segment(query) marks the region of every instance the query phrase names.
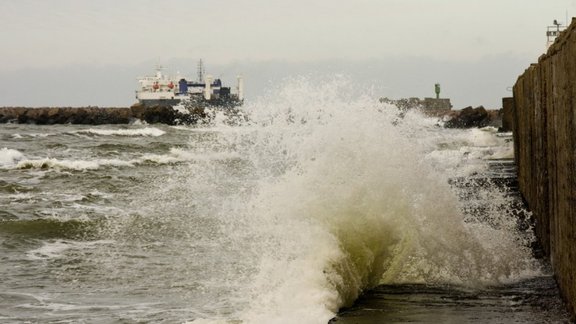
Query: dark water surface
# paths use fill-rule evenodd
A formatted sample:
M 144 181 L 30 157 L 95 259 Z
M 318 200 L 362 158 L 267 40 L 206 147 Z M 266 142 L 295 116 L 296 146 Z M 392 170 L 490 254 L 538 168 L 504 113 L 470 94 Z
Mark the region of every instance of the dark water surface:
M 515 283 L 480 289 L 465 289 L 461 287 L 449 286 L 411 285 L 392 285 L 380 286 L 366 293 L 350 308 L 341 311 L 336 319 L 332 320 L 331 323 L 430 323 L 568 323 L 569 316 L 566 311 L 565 306 L 559 298 L 559 292 L 553 278 L 549 276 L 529 279 Z

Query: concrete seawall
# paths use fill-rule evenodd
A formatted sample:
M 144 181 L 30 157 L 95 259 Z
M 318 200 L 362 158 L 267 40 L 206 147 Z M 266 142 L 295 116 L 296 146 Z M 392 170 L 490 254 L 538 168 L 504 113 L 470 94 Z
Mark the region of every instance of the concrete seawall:
M 572 314 L 576 314 L 576 128 L 576 18 L 571 24 L 556 40 L 546 53 L 539 58 L 537 64 L 532 64 L 518 79 L 513 89 L 513 103 L 506 99 L 505 104 L 508 108 L 514 133 L 515 157 L 518 169 L 518 178 L 520 190 L 535 218 L 537 236 L 550 259 L 558 284 Z

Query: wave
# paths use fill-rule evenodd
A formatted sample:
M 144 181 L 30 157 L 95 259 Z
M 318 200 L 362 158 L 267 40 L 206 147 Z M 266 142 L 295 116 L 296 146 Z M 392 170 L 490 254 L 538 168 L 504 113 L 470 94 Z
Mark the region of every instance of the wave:
M 19 169 L 38 169 L 71 170 L 79 171 L 90 170 L 96 170 L 105 167 L 133 167 L 145 164 L 163 165 L 199 161 L 221 161 L 235 159 L 239 157 L 238 153 L 230 152 L 208 152 L 198 153 L 179 148 L 171 148 L 167 154 L 155 154 L 147 153 L 137 158 L 128 160 L 114 159 L 72 160 L 51 158 L 33 159 L 25 159 L 21 156 L 15 154 L 20 160 L 14 159 L 14 163 L 4 165 L 8 167 Z
M 519 232 L 509 210 L 491 210 L 485 217 L 489 222 L 471 221 L 464 216 L 458 196 L 448 182 L 452 172 L 469 158 L 462 152 L 453 168 L 433 167 L 426 158 L 449 135 L 438 130 L 435 122 L 413 111 L 400 120 L 395 107 L 382 104 L 370 96 L 349 97 L 349 81 L 338 79 L 319 84 L 302 79 L 287 84 L 280 92 L 244 107 L 250 118 L 249 126 L 257 131 L 237 137 L 235 143 L 249 161 L 258 180 L 253 195 L 247 202 L 240 199 L 223 212 L 222 219 L 233 213 L 234 218 L 225 220 L 228 235 L 235 238 L 238 232 L 243 233 L 239 240 L 248 240 L 250 248 L 243 257 L 256 260 L 258 267 L 246 292 L 251 305 L 233 316 L 247 322 L 290 322 L 311 323 L 327 322 L 339 308 L 351 304 L 362 291 L 379 284 L 406 283 L 446 283 L 464 285 L 486 285 L 517 278 L 538 272 L 540 267 L 533 260 L 524 234 Z M 474 139 L 483 134 L 474 133 L 449 133 Z M 491 200 L 505 199 L 505 195 L 493 191 Z M 489 139 L 482 139 L 479 147 L 490 143 Z
M 239 158 L 239 154 L 235 152 L 204 152 L 200 153 L 187 150 L 180 148 L 171 148 L 169 154 L 157 155 L 159 154 L 145 154 L 139 159 L 139 163 L 146 162 L 153 162 L 159 164 L 168 164 L 191 161 L 210 161 L 227 160 Z
M 23 134 L 15 133 L 10 136 L 15 139 L 21 139 L 26 137 L 35 138 L 45 138 L 50 136 L 54 136 L 57 134 L 51 133 L 27 133 Z
M 24 158 L 24 154 L 17 150 L 5 148 L 1 148 L 3 149 L 0 149 L 0 167 L 5 168 L 5 167 L 9 167 L 14 165 Z
M 125 161 L 117 159 L 100 159 L 92 161 L 80 160 L 61 160 L 54 158 L 43 158 L 45 159 L 27 160 L 20 160 L 14 167 L 18 169 L 66 169 L 79 171 L 88 170 L 95 170 L 105 166 L 122 167 L 134 167 L 133 163 L 129 161 Z
M 85 242 L 78 241 L 66 240 L 59 239 L 55 240 L 44 241 L 41 247 L 27 251 L 26 255 L 29 260 L 45 260 L 59 258 L 63 257 L 66 252 L 70 250 L 83 250 L 83 251 L 92 249 L 100 245 L 106 245 L 113 244 L 113 241 L 105 240 L 101 240 Z
M 4 220 L 0 220 L 0 232 L 5 236 L 13 235 L 20 238 L 47 239 L 87 239 L 94 238 L 102 221 L 72 220 L 61 220 L 54 218 L 43 218 L 45 219 L 21 220 L 12 219 Z
M 147 128 L 129 129 L 108 129 L 92 128 L 84 130 L 75 131 L 74 134 L 83 134 L 105 136 L 129 136 L 133 137 L 137 136 L 152 137 L 158 137 L 164 135 L 166 132 L 160 129 L 152 127 L 145 127 Z

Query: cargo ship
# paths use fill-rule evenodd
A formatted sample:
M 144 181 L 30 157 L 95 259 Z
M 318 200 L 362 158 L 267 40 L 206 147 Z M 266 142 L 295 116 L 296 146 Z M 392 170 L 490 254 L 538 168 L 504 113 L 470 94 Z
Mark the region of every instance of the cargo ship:
M 221 80 L 205 74 L 202 60 L 199 61 L 198 68 L 198 73 L 196 81 L 189 78 L 183 77 L 178 74 L 172 77 L 167 75 L 162 72 L 162 66 L 158 65 L 154 76 L 146 76 L 138 79 L 139 87 L 136 91 L 136 98 L 139 104 L 145 107 L 172 107 L 178 105 L 189 105 L 188 103 L 204 107 L 208 106 L 221 107 L 235 107 L 243 103 L 243 79 L 238 75 L 236 88 L 232 91 L 231 87 L 224 87 Z

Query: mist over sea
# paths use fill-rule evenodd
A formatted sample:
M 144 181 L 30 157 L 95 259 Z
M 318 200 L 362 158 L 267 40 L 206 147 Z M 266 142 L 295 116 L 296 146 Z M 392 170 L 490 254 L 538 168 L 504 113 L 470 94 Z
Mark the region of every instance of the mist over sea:
M 544 264 L 533 256 L 531 227 L 520 227 L 505 189 L 488 186 L 474 192 L 490 205 L 482 209 L 482 217 L 467 214 L 460 187 L 450 185 L 452 178 L 466 179 L 489 173 L 490 162 L 513 159 L 512 142 L 493 128 L 450 130 L 439 127 L 439 121 L 413 111 L 400 118 L 395 107 L 378 103 L 376 96 L 358 93 L 351 81 L 336 78 L 320 83 L 297 78 L 242 106 L 243 117 L 230 121 L 219 115 L 209 123 L 193 126 L 175 126 L 138 124 L 91 126 L 69 125 L 42 126 L 9 124 L 0 125 L 0 322 L 6 323 L 221 323 L 327 323 L 342 307 L 351 306 L 363 292 L 379 285 L 423 284 L 432 287 L 456 287 L 471 291 L 550 276 Z M 550 314 L 537 309 L 525 317 L 537 323 L 550 319 Z

